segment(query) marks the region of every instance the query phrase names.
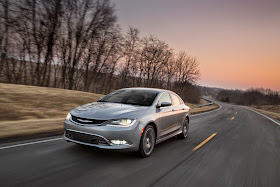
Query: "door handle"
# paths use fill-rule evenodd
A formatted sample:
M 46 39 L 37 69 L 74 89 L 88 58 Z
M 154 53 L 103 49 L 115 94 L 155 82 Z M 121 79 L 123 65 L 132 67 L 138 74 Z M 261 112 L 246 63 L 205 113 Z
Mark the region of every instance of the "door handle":
M 175 110 L 176 109 L 172 109 L 173 113 Z

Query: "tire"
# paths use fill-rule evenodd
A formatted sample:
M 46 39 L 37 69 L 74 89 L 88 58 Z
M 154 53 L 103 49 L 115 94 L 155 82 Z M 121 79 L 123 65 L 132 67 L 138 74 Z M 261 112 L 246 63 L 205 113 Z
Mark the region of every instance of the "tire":
M 153 150 L 155 145 L 156 137 L 154 128 L 150 125 L 148 125 L 145 129 L 141 137 L 139 148 L 138 152 L 141 157 L 145 158 L 151 155 L 151 154 Z
M 183 123 L 182 131 L 183 132 L 176 136 L 180 139 L 186 139 L 188 135 L 189 127 L 189 122 L 187 118 L 186 118 Z

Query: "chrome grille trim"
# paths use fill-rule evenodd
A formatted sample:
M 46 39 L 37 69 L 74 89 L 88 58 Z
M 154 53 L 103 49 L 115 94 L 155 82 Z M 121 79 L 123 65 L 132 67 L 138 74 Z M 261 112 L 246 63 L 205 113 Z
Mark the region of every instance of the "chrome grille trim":
M 111 145 L 110 141 L 105 138 L 102 136 L 94 134 L 78 131 L 70 129 L 66 129 L 64 133 L 64 136 L 69 139 L 72 140 L 83 143 L 91 144 L 96 145 Z
M 91 119 L 85 118 L 74 116 L 72 115 L 70 119 L 71 121 L 78 124 L 87 125 L 97 125 L 102 123 L 108 120 Z

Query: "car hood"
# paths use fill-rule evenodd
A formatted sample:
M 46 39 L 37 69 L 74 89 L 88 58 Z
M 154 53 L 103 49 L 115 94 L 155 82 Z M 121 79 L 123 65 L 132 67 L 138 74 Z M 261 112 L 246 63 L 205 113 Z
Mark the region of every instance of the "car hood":
M 80 106 L 74 109 L 70 112 L 72 116 L 73 115 L 79 117 L 91 119 L 101 119 L 105 120 L 114 119 L 127 118 L 132 115 L 136 116 L 134 115 L 137 113 L 141 113 L 148 110 L 146 109 L 149 107 L 134 105 L 116 103 L 96 102 L 92 103 L 91 103 L 81 106 Z

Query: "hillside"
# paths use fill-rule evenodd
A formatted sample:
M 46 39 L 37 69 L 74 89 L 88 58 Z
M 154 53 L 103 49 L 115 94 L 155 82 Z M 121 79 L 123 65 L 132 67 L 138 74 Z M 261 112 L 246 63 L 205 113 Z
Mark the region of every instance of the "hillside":
M 0 135 L 0 139 L 14 137 L 25 136 L 45 133 L 62 132 L 63 126 L 63 121 L 69 111 L 77 106 L 96 101 L 104 95 L 85 92 L 76 91 L 61 89 L 41 87 L 21 85 L 7 84 L 0 83 L 0 129 L 1 127 Z
M 41 87 L 0 83 L 0 121 L 11 121 L 37 119 L 49 119 L 65 117 L 70 110 L 80 105 L 96 101 L 103 95 L 85 92 L 76 91 L 61 89 Z

